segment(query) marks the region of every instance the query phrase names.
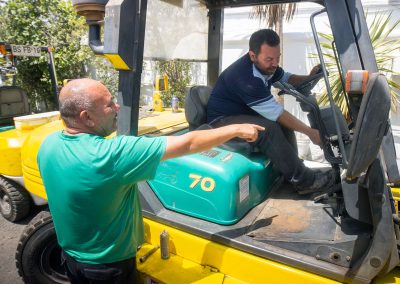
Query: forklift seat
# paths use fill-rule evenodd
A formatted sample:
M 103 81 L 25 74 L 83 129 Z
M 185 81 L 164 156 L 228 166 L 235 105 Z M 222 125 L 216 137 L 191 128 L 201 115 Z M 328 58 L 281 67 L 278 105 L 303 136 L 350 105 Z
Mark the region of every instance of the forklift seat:
M 208 86 L 194 86 L 190 88 L 188 93 L 185 99 L 185 115 L 187 120 L 189 124 L 189 130 L 191 131 L 197 129 L 201 126 L 207 123 L 207 104 L 212 91 L 212 88 Z
M 349 160 L 347 172 L 347 179 L 351 180 L 357 178 L 360 174 L 368 169 L 368 168 L 377 157 L 383 138 L 386 134 L 389 124 L 389 115 L 391 102 L 390 91 L 385 75 L 374 73 L 370 74 L 365 94 L 363 96 L 356 123 L 352 144 L 351 144 Z
M 29 108 L 27 95 L 25 91 L 21 88 L 16 86 L 0 86 L 0 124 L 9 124 L 13 123 L 13 117 L 29 114 Z
M 213 128 L 211 125 L 207 124 L 207 104 L 211 94 L 212 88 L 208 86 L 199 86 L 201 85 L 191 87 L 185 99 L 185 113 L 186 119 L 189 125 L 189 131 L 207 129 Z M 242 153 L 243 154 L 249 154 L 253 152 L 257 152 L 257 149 L 251 144 L 241 139 L 232 139 L 219 146 L 221 148 L 229 151 Z

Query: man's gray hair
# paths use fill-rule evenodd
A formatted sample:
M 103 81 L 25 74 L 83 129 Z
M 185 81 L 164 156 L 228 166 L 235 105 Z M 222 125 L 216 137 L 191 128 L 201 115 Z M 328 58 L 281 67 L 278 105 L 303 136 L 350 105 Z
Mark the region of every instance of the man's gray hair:
M 67 96 L 60 96 L 59 103 L 59 108 L 60 114 L 62 118 L 67 126 L 76 126 L 76 120 L 81 112 L 81 111 L 86 110 L 90 110 L 93 106 L 93 102 L 89 99 L 89 95 L 86 92 L 85 87 L 78 86 L 74 85 L 75 86 L 70 86 L 66 85 L 67 90 L 62 90 L 69 93 Z

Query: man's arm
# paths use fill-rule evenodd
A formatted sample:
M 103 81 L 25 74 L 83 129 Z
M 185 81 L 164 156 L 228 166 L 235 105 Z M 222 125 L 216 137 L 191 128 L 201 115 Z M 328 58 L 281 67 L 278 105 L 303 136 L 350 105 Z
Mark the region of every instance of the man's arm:
M 252 124 L 235 124 L 208 130 L 201 130 L 189 132 L 183 135 L 177 136 L 168 136 L 166 150 L 162 160 L 164 160 L 209 149 L 215 146 L 217 146 L 231 139 L 236 137 L 244 139 L 249 142 L 254 142 L 258 136 L 258 131 L 262 131 L 265 129 L 260 126 Z
M 278 123 L 289 129 L 300 132 L 308 136 L 314 144 L 319 145 L 321 145 L 321 139 L 319 133 L 320 132 L 316 129 L 311 128 L 295 117 L 285 110 L 284 110 L 277 120 Z
M 291 75 L 288 80 L 288 83 L 295 87 L 299 86 L 302 82 L 306 80 L 311 76 L 317 73 L 318 73 L 321 68 L 321 65 L 319 64 L 315 66 L 314 66 L 312 70 L 310 71 L 309 75 L 299 75 L 291 74 Z

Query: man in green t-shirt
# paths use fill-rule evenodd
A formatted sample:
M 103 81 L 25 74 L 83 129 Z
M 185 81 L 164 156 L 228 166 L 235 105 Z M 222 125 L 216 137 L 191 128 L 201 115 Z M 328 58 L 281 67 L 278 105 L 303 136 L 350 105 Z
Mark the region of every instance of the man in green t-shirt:
M 65 123 L 65 129 L 48 136 L 41 146 L 38 155 L 38 164 L 45 188 L 59 244 L 63 250 L 64 264 L 71 283 L 134 283 L 136 267 L 135 257 L 137 247 L 144 241 L 143 223 L 136 182 L 153 178 L 160 162 L 167 159 L 201 151 L 218 145 L 235 137 L 253 142 L 264 128 L 250 124 L 237 124 L 215 129 L 190 132 L 180 136 L 156 137 L 117 136 L 109 139 L 104 138 L 116 130 L 117 116 L 120 107 L 113 99 L 106 87 L 97 81 L 89 79 L 71 80 L 61 91 L 59 101 L 61 116 Z

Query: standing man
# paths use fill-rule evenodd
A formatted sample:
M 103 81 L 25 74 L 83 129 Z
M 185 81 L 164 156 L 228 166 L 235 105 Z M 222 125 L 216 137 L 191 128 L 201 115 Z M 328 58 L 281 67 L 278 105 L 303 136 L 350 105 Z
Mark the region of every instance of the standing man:
M 114 102 L 110 93 L 104 85 L 91 79 L 78 79 L 70 82 L 61 90 L 59 101 L 61 116 L 65 123 L 65 129 L 48 136 L 41 146 L 38 155 L 39 168 L 45 187 L 58 241 L 63 251 L 64 265 L 71 283 L 136 283 L 136 265 L 135 256 L 137 248 L 143 241 L 144 229 L 136 183 L 154 177 L 158 164 L 163 160 L 208 149 L 235 137 L 239 137 L 248 141 L 255 141 L 263 127 L 249 124 L 232 125 L 216 129 L 190 132 L 180 136 L 159 137 L 155 138 L 126 136 L 119 136 L 108 139 L 104 138 L 116 130 L 117 116 L 120 106 Z
M 284 71 L 279 65 L 280 55 L 280 38 L 272 29 L 262 29 L 252 34 L 249 43 L 249 52 L 240 58 L 221 73 L 209 99 L 207 109 L 208 123 L 216 127 L 238 123 L 250 123 L 259 125 L 265 128 L 255 143 L 264 154 L 269 157 L 278 170 L 282 173 L 286 180 L 293 184 L 299 193 L 306 193 L 320 190 L 331 186 L 334 181 L 334 175 L 332 170 L 327 172 L 314 171 L 306 167 L 298 157 L 296 140 L 293 130 L 306 134 L 314 144 L 321 145 L 319 131 L 309 127 L 285 110 L 282 105 L 277 102 L 271 93 L 271 85 L 277 81 L 286 82 L 296 86 L 309 77 L 296 75 Z M 315 66 L 309 75 L 314 75 L 320 66 Z

